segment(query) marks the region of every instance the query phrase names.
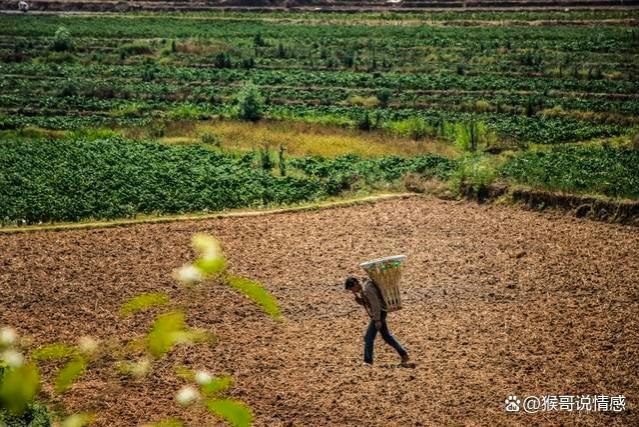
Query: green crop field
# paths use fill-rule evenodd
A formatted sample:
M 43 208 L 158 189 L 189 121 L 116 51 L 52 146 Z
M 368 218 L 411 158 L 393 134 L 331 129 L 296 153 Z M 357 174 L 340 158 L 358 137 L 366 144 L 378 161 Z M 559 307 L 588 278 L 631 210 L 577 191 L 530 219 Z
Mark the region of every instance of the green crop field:
M 396 426 L 521 425 L 639 426 L 639 269 L 639 0 L 88 0 L 0 0 L 0 427 Z
M 562 144 L 584 145 L 594 159 L 600 156 L 597 146 L 603 143 L 616 155 L 605 155 L 602 165 L 619 160 L 622 166 L 633 162 L 639 124 L 639 31 L 633 26 L 639 15 L 631 11 L 534 12 L 313 14 L 220 12 L 175 14 L 0 15 L 0 125 L 3 149 L 21 158 L 9 161 L 2 174 L 0 192 L 8 201 L 0 214 L 4 222 L 111 217 L 153 211 L 152 205 L 117 201 L 119 208 L 59 207 L 35 215 L 14 207 L 31 205 L 22 189 L 24 171 L 13 171 L 15 165 L 39 162 L 46 149 L 14 150 L 15 141 L 58 139 L 70 141 L 116 137 L 131 141 L 158 140 L 162 143 L 199 144 L 218 151 L 216 167 L 225 168 L 228 156 L 247 156 L 247 147 L 252 145 L 253 160 L 244 163 L 248 169 L 262 167 L 259 150 L 266 150 L 266 173 L 276 180 L 285 177 L 269 172 L 280 148 L 293 152 L 288 171 L 297 179 L 311 179 L 297 158 L 331 151 L 296 147 L 290 137 L 284 142 L 250 131 L 251 121 L 244 125 L 241 145 L 234 132 L 216 136 L 216 123 L 238 119 L 238 94 L 250 81 L 256 89 L 262 121 L 305 122 L 319 127 L 310 133 L 338 132 L 348 127 L 360 138 L 383 139 L 388 149 L 375 151 L 393 154 L 393 146 L 403 147 L 395 154 L 435 151 L 454 158 L 470 156 L 472 162 L 490 166 L 490 174 L 478 178 L 481 184 L 498 179 L 546 188 L 636 198 L 636 176 L 631 175 L 628 183 L 586 181 L 569 185 L 569 177 L 539 176 L 546 168 L 539 160 L 559 156 L 580 171 L 591 157 L 547 149 Z M 313 187 L 303 197 L 243 198 L 222 202 L 157 205 L 157 213 L 219 208 L 320 198 L 326 193 Z M 377 181 L 366 180 L 355 189 L 392 186 L 396 180 L 376 174 Z M 38 180 L 45 194 L 57 194 L 60 190 L 46 177 Z M 211 124 L 206 136 L 194 123 Z M 93 154 L 101 162 L 107 154 L 102 150 Z M 200 162 L 207 161 L 208 151 L 202 149 Z M 337 187 L 351 191 L 354 186 L 345 184 Z M 545 151 L 543 158 L 530 152 Z

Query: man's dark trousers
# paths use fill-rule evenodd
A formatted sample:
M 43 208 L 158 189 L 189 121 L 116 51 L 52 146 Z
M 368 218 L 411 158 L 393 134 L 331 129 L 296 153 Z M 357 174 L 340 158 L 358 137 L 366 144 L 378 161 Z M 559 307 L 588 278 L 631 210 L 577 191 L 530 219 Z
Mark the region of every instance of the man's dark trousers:
M 404 357 L 407 353 L 406 351 L 390 332 L 386 322 L 387 311 L 381 311 L 381 321 L 382 325 L 379 331 L 381 334 L 385 342 L 391 346 L 398 352 L 400 356 Z M 372 363 L 373 359 L 374 341 L 378 332 L 375 325 L 375 321 L 371 319 L 365 337 L 364 361 L 367 363 Z

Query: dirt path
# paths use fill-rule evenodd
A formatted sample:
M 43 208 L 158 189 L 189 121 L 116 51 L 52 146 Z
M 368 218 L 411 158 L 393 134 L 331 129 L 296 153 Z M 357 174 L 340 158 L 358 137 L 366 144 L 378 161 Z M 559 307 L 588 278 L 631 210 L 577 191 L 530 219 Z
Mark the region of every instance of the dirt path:
M 639 425 L 639 319 L 639 234 L 638 229 L 500 207 L 415 197 L 352 207 L 244 218 L 228 218 L 165 224 L 146 224 L 123 228 L 32 233 L 0 236 L 0 324 L 11 324 L 40 344 L 91 334 L 105 339 L 114 334 L 128 338 L 139 336 L 149 327 L 150 312 L 124 321 L 116 314 L 121 301 L 142 291 L 160 291 L 178 295 L 170 271 L 190 258 L 189 239 L 194 232 L 208 232 L 220 237 L 232 262 L 232 271 L 263 282 L 280 301 L 287 321 L 275 325 L 249 303 L 230 290 L 216 286 L 203 290 L 189 307 L 189 323 L 212 330 L 221 338 L 217 347 L 177 348 L 147 382 L 122 379 L 105 364 L 85 377 L 68 392 L 63 401 L 72 410 L 96 410 L 101 426 L 129 426 L 183 413 L 171 399 L 182 383 L 170 369 L 175 363 L 230 374 L 237 380 L 232 395 L 253 405 L 259 425 L 363 426 L 563 424 L 598 425 Z M 357 263 L 368 258 L 404 252 L 410 259 L 403 283 L 406 309 L 390 315 L 390 327 L 412 353 L 417 365 L 416 369 L 396 369 L 397 356 L 378 342 L 375 367 L 370 371 L 360 366 L 364 316 L 344 294 L 339 284 L 346 274 L 358 273 Z M 502 402 L 508 395 L 625 394 L 629 408 L 622 414 L 555 413 L 540 415 L 505 415 Z M 190 425 L 219 425 L 215 419 L 196 410 L 183 416 Z

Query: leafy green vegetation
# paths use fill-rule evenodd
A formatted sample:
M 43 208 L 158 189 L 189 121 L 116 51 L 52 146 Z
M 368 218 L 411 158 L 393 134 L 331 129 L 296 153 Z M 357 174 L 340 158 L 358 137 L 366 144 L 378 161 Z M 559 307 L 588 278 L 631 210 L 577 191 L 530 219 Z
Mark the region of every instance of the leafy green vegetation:
M 449 173 L 454 162 L 441 156 L 427 155 L 412 158 L 390 157 L 368 161 L 354 156 L 344 156 L 333 161 L 324 159 L 288 159 L 288 165 L 302 172 L 279 177 L 260 166 L 252 153 L 237 156 L 207 149 L 200 146 L 170 146 L 149 142 L 136 142 L 112 138 L 93 140 L 24 140 L 0 141 L 0 216 L 4 222 L 23 221 L 30 223 L 133 216 L 139 213 L 181 213 L 199 211 L 216 211 L 232 208 L 292 203 L 319 199 L 351 189 L 360 178 L 365 185 L 389 184 L 408 171 L 439 176 Z
M 502 176 L 519 183 L 551 190 L 559 190 L 564 192 L 601 194 L 613 197 L 639 198 L 639 150 L 628 148 L 614 148 L 606 147 L 600 148 L 567 146 L 569 147 L 555 147 L 548 151 L 532 151 L 520 153 L 506 161 L 500 170 Z

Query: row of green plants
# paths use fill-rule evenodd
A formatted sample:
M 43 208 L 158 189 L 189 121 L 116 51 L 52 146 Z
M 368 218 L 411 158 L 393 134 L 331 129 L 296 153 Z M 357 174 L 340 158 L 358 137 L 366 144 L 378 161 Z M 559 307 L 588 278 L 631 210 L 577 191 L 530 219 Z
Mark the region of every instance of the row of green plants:
M 186 67 L 164 66 L 151 62 L 146 64 L 122 65 L 79 64 L 73 63 L 63 64 L 14 63 L 2 65 L 2 73 L 11 76 L 43 76 L 47 79 L 65 79 L 75 81 L 81 84 L 90 75 L 100 83 L 125 83 L 121 79 L 137 82 L 154 81 L 168 83 L 188 83 L 194 85 L 224 86 L 249 80 L 260 86 L 287 86 L 303 88 L 330 88 L 334 87 L 382 89 L 387 88 L 395 91 L 410 90 L 427 90 L 492 91 L 497 90 L 543 92 L 552 90 L 569 92 L 634 94 L 639 90 L 638 81 L 570 79 L 553 79 L 522 75 L 469 75 L 441 72 L 422 74 L 391 72 L 363 73 L 343 70 L 339 71 L 331 71 L 292 69 L 221 69 L 210 67 Z M 36 81 L 22 80 L 28 90 L 31 83 L 38 85 Z
M 72 29 L 73 36 L 97 38 L 127 38 L 131 39 L 200 37 L 226 40 L 241 39 L 252 46 L 256 33 L 268 40 L 303 40 L 360 39 L 364 41 L 372 38 L 371 26 L 361 23 L 339 26 L 279 21 L 272 22 L 257 15 L 247 14 L 245 19 L 224 19 L 176 20 L 168 15 L 149 16 L 136 20 L 136 25 L 130 25 L 130 18 L 112 15 L 100 17 L 90 16 L 6 16 L 0 18 L 0 35 L 39 37 L 52 37 L 60 26 Z M 493 43 L 503 45 L 510 39 L 519 47 L 526 48 L 544 47 L 557 50 L 590 51 L 604 51 L 608 49 L 627 49 L 633 46 L 632 32 L 621 26 L 602 23 L 595 32 L 586 26 L 519 26 L 515 27 L 495 26 L 469 27 L 465 26 L 391 25 L 375 25 L 375 39 L 392 41 L 395 46 L 447 46 L 461 43 L 466 46 L 476 48 Z

